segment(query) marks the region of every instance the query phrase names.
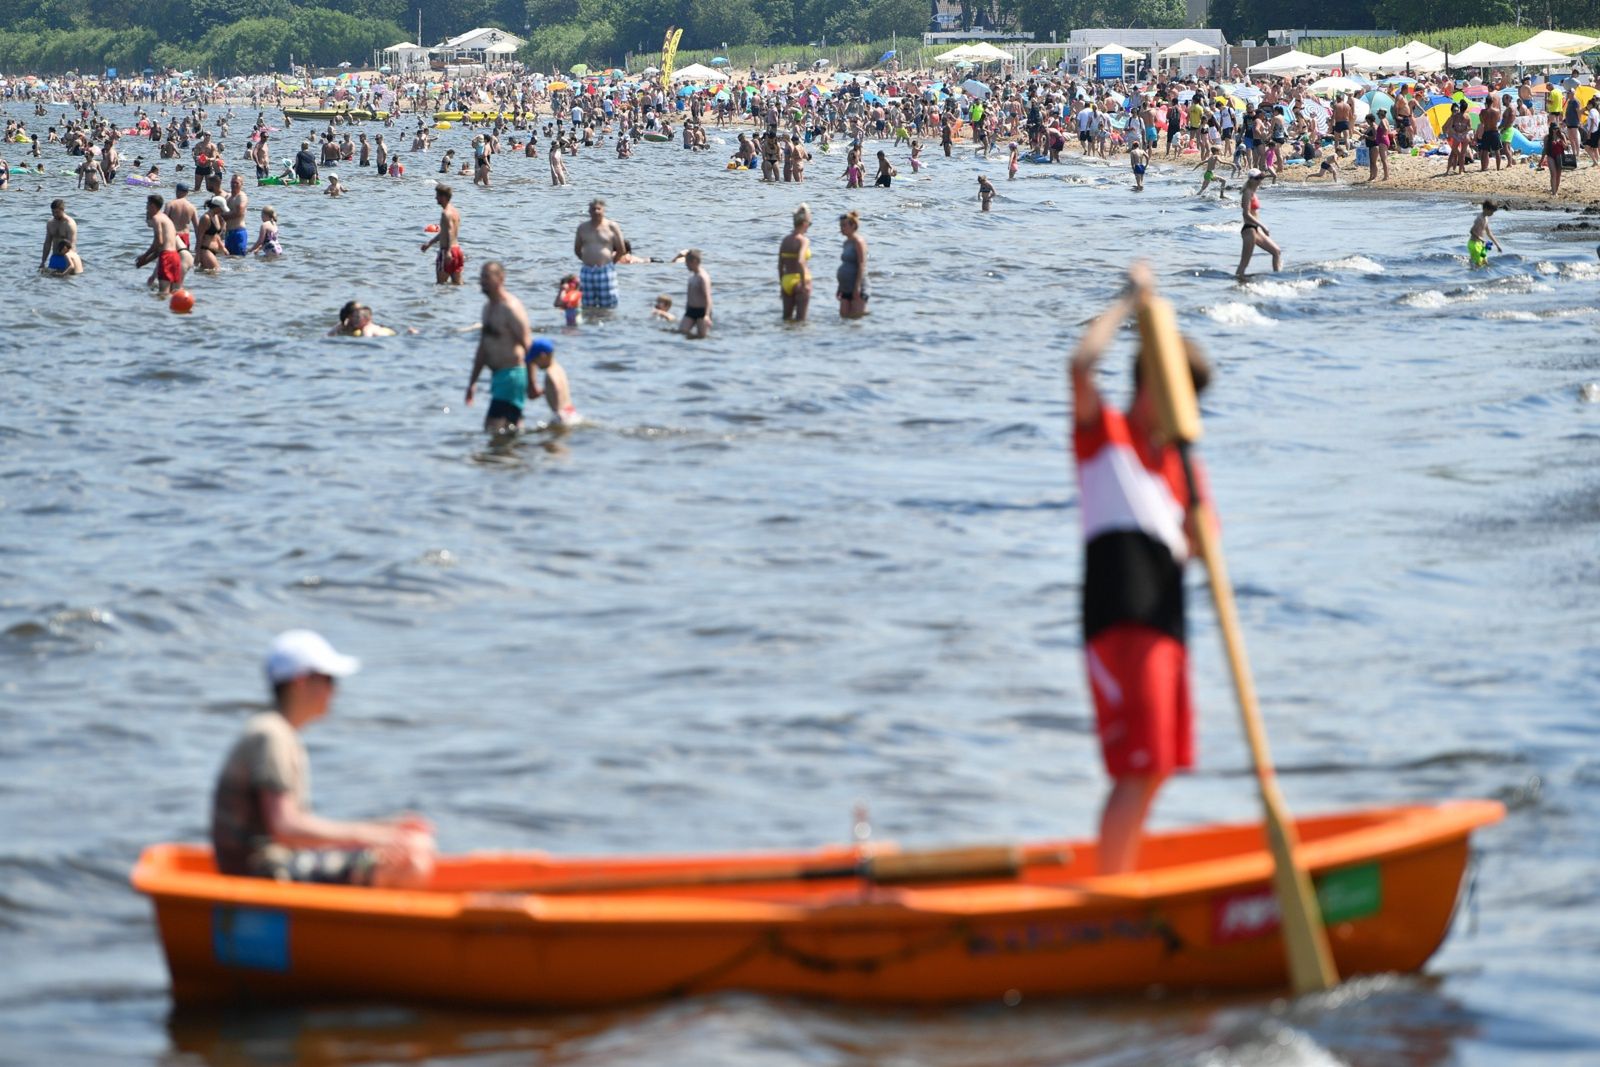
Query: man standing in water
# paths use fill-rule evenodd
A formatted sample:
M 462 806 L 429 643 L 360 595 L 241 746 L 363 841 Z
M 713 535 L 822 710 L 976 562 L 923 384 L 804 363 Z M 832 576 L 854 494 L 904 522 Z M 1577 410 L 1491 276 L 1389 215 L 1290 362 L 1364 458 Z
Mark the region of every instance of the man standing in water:
M 487 298 L 482 314 L 480 337 L 465 394 L 465 403 L 470 406 L 474 399 L 477 381 L 486 366 L 491 372 L 491 403 L 485 418 L 484 429 L 491 433 L 521 430 L 524 398 L 539 395 L 530 385 L 526 359 L 532 339 L 531 327 L 523 303 L 505 289 L 505 270 L 498 261 L 488 261 L 480 270 L 480 288 Z
M 151 194 L 147 199 L 147 225 L 154 231 L 151 246 L 136 261 L 136 267 L 142 267 L 154 260 L 158 264 L 151 278 L 159 294 L 164 295 L 180 287 L 183 279 L 184 267 L 178 248 L 177 233 L 172 221 L 162 210 L 164 200 L 159 194 Z
M 579 273 L 583 308 L 616 308 L 619 302 L 614 264 L 627 250 L 623 233 L 618 225 L 605 217 L 606 201 L 596 198 L 589 204 L 589 219 L 577 227 L 573 252 L 583 263 Z
M 50 203 L 51 217 L 46 226 L 46 231 L 40 265 L 40 269 L 45 269 L 56 245 L 61 241 L 66 241 L 70 249 L 77 249 L 77 223 L 67 212 L 64 199 L 55 199 Z
M 321 636 L 307 629 L 281 633 L 271 645 L 265 665 L 275 708 L 252 716 L 222 766 L 213 797 L 211 832 L 217 870 L 222 874 L 311 883 L 404 887 L 424 885 L 432 875 L 435 852 L 432 827 L 426 820 L 410 814 L 379 822 L 338 822 L 313 814 L 310 804 L 309 760 L 299 732 L 328 713 L 338 680 L 356 673 L 360 662 L 335 651 Z
M 1133 399 L 1126 414 L 1106 405 L 1094 382 L 1095 365 L 1107 345 L 1149 291 L 1150 273 L 1142 263 L 1130 271 L 1128 291 L 1088 327 L 1070 361 L 1073 431 L 1085 547 L 1082 615 L 1087 668 L 1104 762 L 1113 784 L 1100 819 L 1099 871 L 1107 875 L 1136 869 L 1143 825 L 1158 789 L 1169 775 L 1193 766 L 1193 716 L 1186 651 L 1183 567 L 1190 553 L 1187 481 L 1178 451 L 1161 437 L 1158 411 L 1135 362 Z M 1209 368 L 1200 352 L 1185 339 L 1189 368 L 1198 394 L 1209 381 Z
M 192 202 L 188 200 L 189 186 L 183 182 L 177 182 L 174 197 L 164 205 L 163 211 L 173 222 L 180 244 L 186 249 L 198 246 L 198 242 L 191 242 L 191 233 L 197 230 L 198 212 Z
M 224 238 L 226 254 L 234 257 L 247 255 L 249 246 L 246 212 L 248 208 L 248 197 L 244 191 L 243 178 L 236 172 L 231 178 L 229 194 L 226 198 L 226 209 L 224 217 Z
M 464 252 L 458 241 L 461 218 L 458 210 L 451 203 L 453 192 L 450 186 L 440 183 L 435 186 L 436 202 L 441 210 L 438 235 L 421 245 L 423 252 L 437 244 L 436 263 L 436 284 L 461 284 L 464 267 Z

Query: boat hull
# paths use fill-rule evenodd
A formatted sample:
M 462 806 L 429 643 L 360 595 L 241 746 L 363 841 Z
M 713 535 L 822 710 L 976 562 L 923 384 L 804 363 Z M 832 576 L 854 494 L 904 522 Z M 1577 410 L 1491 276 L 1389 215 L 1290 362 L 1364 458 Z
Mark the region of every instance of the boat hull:
M 352 998 L 511 1007 L 582 1008 L 725 989 L 887 1004 L 932 1004 L 1008 997 L 1118 995 L 1150 990 L 1282 988 L 1288 980 L 1259 825 L 1154 836 L 1144 850 L 1152 870 L 1094 879 L 1092 846 L 1055 843 L 1029 847 L 1032 856 L 1071 849 L 1071 863 L 1029 866 L 1020 880 L 884 888 L 849 879 L 560 895 L 503 891 L 506 886 L 602 876 L 734 870 L 740 863 L 838 863 L 856 856 L 847 849 L 792 855 L 561 860 L 538 856 L 471 856 L 441 862 L 438 891 L 412 892 L 282 884 L 214 875 L 206 849 L 163 845 L 148 849 L 133 877 L 152 898 L 178 1002 L 318 1000 Z M 1317 885 L 1340 975 L 1418 970 L 1446 936 L 1469 855 L 1469 831 L 1502 817 L 1498 803 L 1460 802 L 1303 820 L 1303 852 Z

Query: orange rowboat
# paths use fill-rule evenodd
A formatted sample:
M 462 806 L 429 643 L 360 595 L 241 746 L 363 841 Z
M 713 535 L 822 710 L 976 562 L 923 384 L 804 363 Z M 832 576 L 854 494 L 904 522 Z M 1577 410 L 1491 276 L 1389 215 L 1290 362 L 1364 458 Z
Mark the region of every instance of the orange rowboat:
M 131 879 L 153 902 L 178 1002 L 371 999 L 530 1008 L 596 1006 L 729 989 L 866 1002 L 915 1004 L 1026 996 L 1128 994 L 1151 988 L 1277 988 L 1287 979 L 1263 830 L 1255 823 L 1150 835 L 1137 873 L 1095 878 L 1094 846 L 1056 841 L 1017 850 L 1015 873 L 962 874 L 946 860 L 959 854 L 882 853 L 874 863 L 853 847 L 801 853 L 556 859 L 540 854 L 477 854 L 442 859 L 430 889 L 406 891 L 280 883 L 215 874 L 208 848 L 158 844 L 145 850 Z M 1458 801 L 1311 817 L 1298 821 L 1302 861 L 1313 875 L 1340 976 L 1419 969 L 1447 934 L 1468 859 L 1470 832 L 1504 817 L 1503 805 L 1489 801 Z

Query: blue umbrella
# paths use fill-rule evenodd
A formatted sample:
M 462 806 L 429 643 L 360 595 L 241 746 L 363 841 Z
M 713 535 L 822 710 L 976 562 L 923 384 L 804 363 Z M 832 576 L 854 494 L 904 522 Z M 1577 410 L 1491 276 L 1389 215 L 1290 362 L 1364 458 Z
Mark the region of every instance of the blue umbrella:
M 891 49 L 880 56 L 879 63 L 885 62 L 897 55 L 897 50 Z
M 1361 98 L 1369 107 L 1374 112 L 1381 110 L 1393 112 L 1394 100 L 1389 94 L 1374 90 L 1364 94 Z
M 726 57 L 718 56 L 710 59 L 710 64 L 713 66 L 723 66 L 729 64 L 729 60 Z
M 677 96 L 682 97 L 693 95 L 697 91 L 695 87 L 690 85 L 684 85 L 677 90 Z

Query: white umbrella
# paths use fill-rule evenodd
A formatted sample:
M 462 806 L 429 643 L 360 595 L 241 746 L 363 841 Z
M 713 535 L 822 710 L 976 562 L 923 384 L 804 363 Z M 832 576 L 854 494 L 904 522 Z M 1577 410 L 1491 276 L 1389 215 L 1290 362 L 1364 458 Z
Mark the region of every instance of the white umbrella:
M 1347 73 L 1351 70 L 1365 70 L 1374 69 L 1372 65 L 1378 58 L 1378 53 L 1358 46 L 1354 46 L 1331 53 L 1311 65 L 1313 70 L 1332 70 L 1336 68 L 1342 69 Z
M 690 81 L 701 82 L 707 81 L 724 82 L 728 80 L 728 76 L 720 71 L 704 65 L 696 63 L 674 71 L 671 79 L 674 83 Z
M 959 46 L 932 58 L 935 63 L 946 64 L 952 64 L 968 60 L 968 46 Z
M 1129 59 L 1142 60 L 1146 58 L 1145 53 L 1124 47 L 1114 43 L 1105 46 L 1090 54 L 1087 58 L 1092 60 L 1103 55 L 1118 55 Z
M 1361 93 L 1366 89 L 1366 85 L 1353 79 L 1341 77 L 1325 77 L 1311 84 L 1309 91 L 1316 95 L 1331 96 L 1337 93 Z
M 1600 47 L 1600 38 L 1552 30 L 1546 30 L 1534 35 L 1521 44 L 1529 45 L 1565 55 L 1573 55 Z
M 1442 52 L 1418 40 L 1413 40 L 1407 44 L 1387 51 L 1378 55 L 1373 68 L 1399 70 L 1408 66 L 1414 71 L 1438 71 L 1444 68 L 1444 56 Z
M 975 79 L 968 79 L 962 83 L 961 87 L 969 94 L 981 99 L 987 99 L 992 91 L 989 86 Z
M 1502 50 L 1498 59 L 1488 65 L 1500 67 L 1513 66 L 1544 67 L 1569 65 L 1572 61 L 1569 57 L 1548 49 L 1522 42 Z
M 1163 59 L 1184 58 L 1220 55 L 1220 50 L 1214 47 L 1189 38 L 1185 38 L 1174 44 L 1158 51 L 1158 57 Z
M 965 54 L 962 58 L 966 60 L 978 63 L 1001 62 L 1006 63 L 1015 61 L 1015 56 L 987 42 L 979 42 L 965 48 Z
M 648 66 L 640 73 L 644 75 L 653 75 L 660 74 L 661 72 L 660 68 L 653 66 Z

